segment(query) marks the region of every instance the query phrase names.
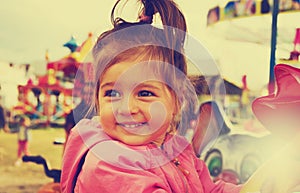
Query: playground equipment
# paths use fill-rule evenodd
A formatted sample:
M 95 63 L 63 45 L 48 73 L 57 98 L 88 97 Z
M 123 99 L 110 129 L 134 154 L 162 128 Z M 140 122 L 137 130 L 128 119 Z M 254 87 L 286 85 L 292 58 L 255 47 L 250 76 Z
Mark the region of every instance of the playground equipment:
M 81 82 L 76 82 L 77 86 L 83 85 L 85 83 L 91 72 L 91 62 L 85 62 L 84 60 L 93 45 L 93 41 L 92 34 L 89 32 L 87 40 L 83 42 L 81 46 L 77 46 L 74 38 L 72 39 L 64 45 L 70 49 L 71 53 L 58 61 L 49 62 L 49 57 L 46 55 L 47 65 L 47 71 L 45 75 L 39 76 L 35 79 L 29 79 L 26 85 L 19 85 L 18 90 L 19 94 L 18 98 L 19 102 L 12 110 L 12 117 L 19 114 L 26 114 L 31 118 L 32 122 L 38 124 L 36 125 L 42 124 L 46 126 L 62 126 L 64 123 L 65 116 L 69 113 L 72 108 L 73 104 L 72 96 L 80 95 L 80 93 L 73 93 L 74 82 L 74 78 L 79 75 L 82 77 Z
M 22 160 L 24 161 L 22 162 L 32 162 L 34 163 L 43 165 L 44 171 L 47 177 L 52 178 L 53 180 L 53 182 L 48 183 L 44 185 L 39 189 L 37 193 L 59 193 L 61 192 L 60 185 L 60 180 L 61 170 L 57 169 L 50 169 L 48 164 L 44 158 L 42 156 L 38 155 L 39 156 L 23 156 Z
M 295 29 L 299 28 L 300 14 L 300 6 L 299 1 L 287 0 L 279 1 L 279 10 L 276 30 L 272 30 L 272 20 L 273 0 L 227 0 L 223 1 L 216 1 L 211 7 L 207 14 L 205 33 L 203 36 L 207 38 L 207 47 L 212 53 L 219 66 L 223 77 L 240 86 L 240 80 L 243 75 L 247 75 L 248 86 L 251 91 L 256 91 L 259 93 L 263 93 L 267 84 L 269 83 L 269 79 L 272 78 L 270 70 L 274 67 L 273 58 L 276 63 L 284 63 L 293 65 L 299 67 L 300 63 L 297 59 L 299 53 L 293 49 L 293 44 L 297 43 L 295 36 Z M 276 39 L 271 36 L 273 31 L 277 31 L 276 40 L 276 53 L 274 58 L 270 56 L 271 39 Z M 226 45 L 226 55 L 221 51 L 225 48 L 221 45 Z M 272 58 L 272 66 L 270 59 Z
M 236 184 L 240 184 L 246 182 L 251 175 L 266 161 L 271 153 L 269 144 L 273 144 L 272 138 L 266 133 L 253 133 L 233 125 L 227 117 L 221 105 L 214 101 L 207 101 L 200 105 L 197 124 L 192 142 L 193 147 L 197 156 L 202 158 L 207 165 L 211 176 L 214 181 L 221 179 L 224 181 Z

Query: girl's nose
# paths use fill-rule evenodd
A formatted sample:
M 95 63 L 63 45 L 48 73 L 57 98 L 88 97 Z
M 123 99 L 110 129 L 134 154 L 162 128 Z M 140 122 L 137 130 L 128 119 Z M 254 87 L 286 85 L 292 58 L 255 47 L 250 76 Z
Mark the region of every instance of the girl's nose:
M 118 106 L 116 108 L 118 109 L 116 109 L 118 114 L 123 115 L 131 115 L 137 113 L 139 110 L 137 102 L 133 97 L 127 97 L 125 98 L 119 102 Z

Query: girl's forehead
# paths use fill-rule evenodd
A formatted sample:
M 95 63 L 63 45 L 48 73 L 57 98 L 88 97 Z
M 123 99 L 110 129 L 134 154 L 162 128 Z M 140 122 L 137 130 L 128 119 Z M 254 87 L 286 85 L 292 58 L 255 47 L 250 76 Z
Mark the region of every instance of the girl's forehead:
M 152 62 L 146 61 L 142 61 L 137 62 L 133 61 L 127 61 L 123 62 L 117 63 L 111 66 L 103 73 L 101 81 L 107 81 L 109 80 L 114 82 L 118 81 L 119 82 L 144 82 L 150 80 L 164 81 L 163 80 L 163 78 L 159 71 L 159 61 L 150 61 Z

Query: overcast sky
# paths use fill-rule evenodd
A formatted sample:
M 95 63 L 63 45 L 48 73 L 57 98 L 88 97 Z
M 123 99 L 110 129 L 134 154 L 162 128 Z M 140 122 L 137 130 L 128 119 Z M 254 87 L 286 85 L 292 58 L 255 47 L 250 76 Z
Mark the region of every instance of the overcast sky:
M 1 0 L 0 13 L 0 60 L 18 64 L 27 63 L 31 63 L 44 60 L 45 53 L 48 48 L 50 59 L 55 60 L 69 53 L 68 48 L 61 46 L 69 40 L 72 35 L 76 38 L 79 44 L 86 39 L 89 32 L 97 34 L 111 27 L 110 24 L 110 12 L 115 0 L 87 0 L 83 1 L 65 0 L 50 0 L 11 0 L 7 1 Z M 130 4 L 127 13 L 129 18 L 136 17 L 136 12 L 132 9 L 133 5 Z M 189 12 L 193 13 L 193 6 L 189 8 Z M 182 9 L 187 6 L 181 5 Z M 180 3 L 184 1 L 177 0 Z M 201 8 L 196 9 L 201 11 Z
M 58 59 L 69 53 L 68 48 L 61 46 L 69 40 L 72 35 L 77 39 L 78 43 L 80 43 L 85 40 L 89 32 L 96 32 L 97 30 L 104 29 L 108 26 L 109 16 L 109 12 L 113 1 L 109 0 L 87 0 L 83 1 L 65 0 L 53 0 L 49 1 L 43 0 L 12 0 L 6 1 L 2 0 L 0 8 L 0 23 L 1 27 L 0 36 L 0 60 L 5 61 L 12 62 L 17 64 L 38 62 L 44 60 L 46 51 L 48 48 L 50 59 L 54 60 Z
M 29 63 L 33 66 L 45 66 L 45 52 L 48 50 L 50 61 L 58 60 L 67 55 L 70 51 L 62 45 L 71 39 L 72 34 L 80 45 L 87 37 L 89 32 L 95 33 L 95 37 L 105 30 L 111 27 L 110 22 L 110 12 L 115 0 L 87 0 L 83 1 L 65 0 L 1 0 L 0 13 L 0 62 L 11 62 L 17 64 Z M 240 84 L 242 75 L 248 73 L 249 81 L 250 86 L 258 88 L 267 83 L 268 77 L 269 56 L 271 19 L 270 15 L 266 17 L 252 17 L 252 19 L 238 19 L 226 22 L 219 22 L 222 24 L 210 27 L 208 34 L 204 32 L 206 27 L 205 25 L 208 8 L 212 7 L 213 3 L 221 0 L 176 0 L 185 14 L 187 21 L 189 33 L 208 48 L 216 59 L 220 64 L 222 75 L 235 83 Z M 278 34 L 290 47 L 284 48 L 282 56 L 287 57 L 292 46 L 291 42 L 294 35 L 295 25 L 298 25 L 300 17 L 289 16 L 283 23 L 294 26 L 281 29 L 290 29 L 286 35 Z M 136 7 L 130 4 L 125 10 L 126 17 L 134 20 L 137 14 Z M 224 38 L 235 38 L 235 41 L 220 41 L 219 37 Z M 260 79 L 257 78 L 257 69 L 256 64 L 259 65 L 259 70 L 262 74 Z M 131 0 L 128 2 L 136 2 L 136 0 Z

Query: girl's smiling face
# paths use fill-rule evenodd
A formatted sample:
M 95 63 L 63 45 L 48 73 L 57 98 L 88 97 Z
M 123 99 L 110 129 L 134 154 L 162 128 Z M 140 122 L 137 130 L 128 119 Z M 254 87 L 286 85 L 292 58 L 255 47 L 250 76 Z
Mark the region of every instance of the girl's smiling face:
M 171 129 L 171 124 L 176 113 L 176 100 L 169 88 L 159 76 L 155 74 L 154 70 L 147 63 L 143 62 L 136 64 L 136 62 L 121 62 L 113 65 L 107 69 L 101 78 L 98 97 L 100 121 L 104 131 L 110 136 L 115 139 L 130 145 L 140 145 L 152 142 L 161 145 L 167 132 Z

